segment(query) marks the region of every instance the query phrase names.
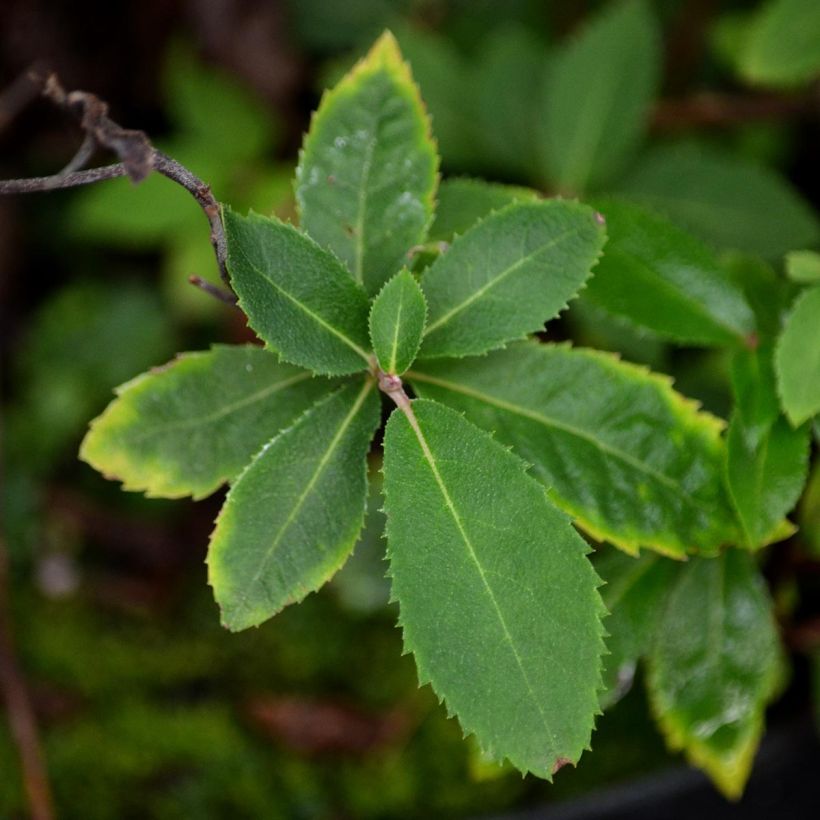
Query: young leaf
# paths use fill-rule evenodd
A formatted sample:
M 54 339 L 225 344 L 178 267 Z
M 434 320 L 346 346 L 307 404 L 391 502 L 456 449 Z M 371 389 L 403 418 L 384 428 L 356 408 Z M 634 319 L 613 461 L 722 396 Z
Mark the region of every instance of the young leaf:
M 800 283 L 811 284 L 820 282 L 820 256 L 817 252 L 806 250 L 797 250 L 786 255 L 785 262 L 786 274 L 792 281 Z
M 736 414 L 731 422 L 727 438 L 727 475 L 729 491 L 739 517 L 745 547 L 756 548 L 769 542 L 773 537 L 779 539 L 778 529 L 784 516 L 792 510 L 799 498 L 807 476 L 810 436 L 809 426 L 805 425 L 794 431 L 781 416 L 762 435 L 757 431 L 750 437 L 740 415 Z M 788 531 L 782 530 L 783 537 L 787 537 Z
M 308 372 L 278 362 L 274 354 L 254 346 L 216 346 L 209 352 L 183 354 L 166 366 L 144 374 L 117 388 L 117 397 L 93 423 L 81 446 L 80 457 L 106 476 L 122 481 L 124 489 L 143 491 L 152 497 L 205 497 L 242 470 L 262 445 L 334 387 L 333 381 L 312 378 Z
M 820 411 L 820 285 L 804 292 L 796 301 L 786 321 L 776 347 L 775 362 L 779 392 L 782 406 L 792 425 L 796 427 Z
M 414 653 L 421 682 L 429 682 L 459 720 L 465 732 L 475 734 L 485 754 L 495 760 L 509 759 L 519 769 L 549 778 L 558 762 L 576 762 L 589 741 L 597 702 L 602 644 L 600 618 L 603 608 L 596 588 L 599 582 L 585 554 L 586 547 L 565 516 L 550 504 L 541 485 L 526 475 L 524 463 L 455 412 L 432 401 L 415 400 L 412 420 L 398 410 L 390 417 L 385 434 L 384 467 L 390 573 L 407 649 Z
M 601 252 L 605 239 L 605 229 L 592 209 L 574 202 L 552 200 L 541 202 L 518 202 L 488 216 L 455 241 L 450 249 L 436 260 L 423 276 L 422 287 L 428 302 L 429 314 L 420 356 L 425 358 L 481 354 L 543 328 L 545 322 L 556 316 L 585 283 Z
M 407 374 L 415 390 L 464 412 L 476 425 L 491 431 L 533 465 L 533 473 L 548 486 L 550 498 L 594 536 L 635 554 L 641 546 L 678 558 L 693 550 L 709 551 L 735 538 L 736 526 L 722 480 L 724 452 L 720 436 L 722 424 L 670 389 L 670 380 L 600 352 L 525 341 L 471 362 L 423 362 Z
M 662 147 L 646 155 L 631 175 L 618 186 L 618 193 L 651 206 L 703 239 L 720 247 L 737 249 L 777 259 L 790 250 L 815 244 L 820 238 L 820 224 L 811 209 L 780 176 L 766 168 L 752 164 L 741 158 L 692 144 Z
M 648 683 L 651 705 L 671 748 L 683 750 L 690 761 L 707 773 L 726 797 L 737 798 L 742 794 L 764 726 L 764 708 L 776 692 L 781 678 L 781 654 L 770 600 L 752 557 L 741 550 L 729 550 L 717 559 L 693 559 L 679 571 L 679 579 L 671 591 L 650 652 Z
M 649 108 L 657 88 L 661 61 L 659 32 L 647 3 L 642 0 L 623 0 L 613 4 L 583 29 L 580 35 L 570 41 L 551 63 L 546 85 L 543 155 L 546 175 L 560 190 L 576 193 L 605 184 L 620 171 L 643 137 Z
M 347 266 L 355 279 L 372 295 L 403 264 L 407 251 L 422 240 L 432 216 L 438 159 L 420 96 L 392 35 L 385 32 L 362 61 L 333 90 L 325 94 L 304 143 L 297 172 L 296 194 L 302 227 L 316 241 L 333 251 Z
M 352 373 L 367 368 L 369 342 L 367 333 L 368 301 L 363 289 L 351 279 L 337 259 L 291 225 L 252 213 L 244 217 L 226 208 L 224 215 L 228 248 L 228 263 L 232 284 L 251 326 L 263 340 L 285 360 L 322 374 L 337 375 Z
M 488 182 L 482 180 L 463 177 L 444 180 L 440 183 L 434 222 L 430 229 L 429 239 L 450 242 L 457 235 L 463 234 L 477 222 L 495 210 L 499 210 L 517 201 L 538 201 L 538 192 L 527 188 Z
M 391 279 L 383 288 L 374 301 L 370 315 L 370 334 L 374 350 L 381 368 L 386 373 L 400 375 L 413 363 L 421 342 L 426 316 L 426 302 L 420 287 L 411 273 L 405 269 Z
M 786 87 L 810 80 L 820 73 L 820 5 L 814 0 L 769 0 L 756 14 L 740 58 L 740 68 L 743 75 L 753 82 L 766 86 Z
M 209 578 L 226 627 L 235 631 L 259 624 L 289 604 L 301 600 L 310 592 L 317 590 L 340 568 L 352 550 L 362 527 L 366 500 L 366 453 L 379 419 L 379 402 L 370 378 L 363 383 L 350 383 L 313 407 L 292 426 L 267 443 L 231 488 L 212 534 L 208 556 Z
M 606 709 L 618 701 L 630 688 L 637 663 L 649 650 L 670 583 L 680 565 L 652 554 L 646 554 L 636 559 L 614 549 L 605 548 L 602 552 L 596 553 L 595 568 L 605 583 L 601 590 L 602 598 L 610 615 L 603 621 L 608 636 L 605 642 L 608 652 L 604 657 L 604 690 L 600 697 L 602 709 Z
M 739 287 L 721 268 L 713 254 L 697 240 L 664 219 L 636 205 L 611 199 L 594 203 L 606 218 L 608 239 L 606 249 L 584 296 L 613 314 L 623 316 L 640 326 L 684 344 L 720 345 L 738 343 L 755 329 L 754 316 Z

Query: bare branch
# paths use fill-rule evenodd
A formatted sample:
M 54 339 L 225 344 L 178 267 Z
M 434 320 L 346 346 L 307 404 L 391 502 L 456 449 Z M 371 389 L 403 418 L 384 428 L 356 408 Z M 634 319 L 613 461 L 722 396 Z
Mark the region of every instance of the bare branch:
M 9 194 L 19 194 L 45 192 L 75 187 L 128 175 L 127 170 L 121 162 L 111 165 L 69 173 L 62 172 L 49 176 L 7 180 L 0 180 L 0 195 Z
M 820 117 L 820 94 L 816 87 L 806 92 L 779 94 L 775 93 L 734 95 L 705 92 L 682 98 L 661 100 L 656 104 L 652 118 L 652 126 L 655 131 L 662 132 L 709 126 L 723 127 L 753 122 L 777 121 L 811 116 Z
M 235 294 L 217 287 L 201 277 L 197 275 L 189 275 L 189 283 L 202 290 L 217 299 L 233 306 L 237 306 L 237 298 Z
M 230 291 L 231 287 L 226 265 L 227 248 L 220 206 L 209 186 L 181 164 L 154 147 L 145 133 L 141 131 L 123 128 L 109 117 L 107 104 L 94 95 L 83 91 L 66 92 L 54 74 L 43 76 L 31 71 L 32 82 L 38 82 L 45 97 L 77 118 L 85 134 L 84 141 L 74 157 L 60 173 L 47 177 L 0 181 L 0 194 L 32 193 L 68 188 L 128 175 L 135 184 L 141 182 L 154 170 L 185 188 L 197 200 L 210 224 L 210 240 L 215 252 L 221 278 Z M 121 162 L 100 168 L 81 170 L 98 148 L 104 148 L 116 154 Z

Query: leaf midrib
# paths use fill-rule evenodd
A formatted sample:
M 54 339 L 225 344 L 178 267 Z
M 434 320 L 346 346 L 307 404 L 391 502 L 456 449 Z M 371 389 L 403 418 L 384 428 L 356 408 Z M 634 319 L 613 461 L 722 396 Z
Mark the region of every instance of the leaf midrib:
M 366 146 L 358 192 L 356 224 L 354 228 L 355 233 L 354 252 L 354 276 L 357 282 L 363 283 L 364 233 L 364 224 L 367 205 L 368 185 L 374 152 L 376 147 L 378 126 L 374 124 L 374 128 Z M 379 122 L 377 117 L 373 123 Z
M 251 261 L 240 244 L 238 251 L 250 268 L 259 276 L 321 326 L 338 338 L 360 356 L 369 365 L 370 360 L 366 352 L 351 339 L 330 324 L 271 278 Z
M 424 338 L 432 332 L 442 326 L 456 315 L 472 305 L 488 291 L 524 265 L 535 260 L 538 256 L 551 250 L 559 243 L 569 236 L 577 233 L 577 229 L 573 228 L 560 234 L 549 242 L 526 256 L 520 258 L 513 265 L 509 266 L 491 279 L 460 303 L 452 308 L 425 328 Z
M 441 475 L 432 452 L 411 406 L 406 414 L 410 425 L 416 436 L 423 454 L 429 465 L 432 473 L 467 550 L 468 555 L 478 571 L 479 576 L 498 618 L 508 645 L 512 653 L 528 693 L 540 716 L 545 730 L 552 740 L 554 747 L 558 747 L 556 735 L 548 722 L 536 695 L 520 655 L 516 647 L 499 604 L 487 580 L 486 575 Z
M 546 427 L 552 427 L 575 436 L 592 444 L 605 453 L 621 460 L 635 469 L 655 479 L 677 493 L 691 507 L 697 510 L 711 512 L 710 508 L 705 507 L 695 499 L 674 480 L 620 449 L 597 439 L 585 430 L 495 397 L 469 387 L 414 371 L 408 371 L 407 378 L 430 383 L 476 399 L 492 406 L 537 422 Z
M 331 441 L 285 521 L 278 530 L 271 543 L 260 560 L 258 570 L 246 587 L 245 592 L 237 603 L 234 614 L 244 614 L 248 608 L 248 600 L 252 590 L 260 580 L 280 542 L 298 514 L 340 442 L 344 434 L 357 414 L 374 384 L 372 380 L 368 378 L 349 412 L 340 425 Z
M 150 428 L 138 436 L 130 438 L 131 443 L 137 443 L 155 436 L 172 431 L 204 425 L 217 421 L 234 412 L 259 401 L 288 387 L 313 377 L 308 371 L 278 382 L 274 383 L 239 400 L 224 406 L 218 410 L 204 416 L 189 418 Z

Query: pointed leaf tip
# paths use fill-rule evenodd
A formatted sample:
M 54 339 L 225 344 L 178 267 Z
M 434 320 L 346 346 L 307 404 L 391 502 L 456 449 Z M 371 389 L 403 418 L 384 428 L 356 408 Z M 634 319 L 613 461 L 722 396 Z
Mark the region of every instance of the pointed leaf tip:
M 551 505 L 542 486 L 527 474 L 521 461 L 454 411 L 433 401 L 414 400 L 411 418 L 396 410 L 388 422 L 384 446 L 388 547 L 394 596 L 399 600 L 405 644 L 415 654 L 420 680 L 430 680 L 436 693 L 458 717 L 465 734 L 475 734 L 483 749 L 492 751 L 495 760 L 508 759 L 518 768 L 548 778 L 558 759 L 576 762 L 589 741 L 596 711 L 603 643 L 598 579 L 585 555 L 586 546 L 565 515 Z

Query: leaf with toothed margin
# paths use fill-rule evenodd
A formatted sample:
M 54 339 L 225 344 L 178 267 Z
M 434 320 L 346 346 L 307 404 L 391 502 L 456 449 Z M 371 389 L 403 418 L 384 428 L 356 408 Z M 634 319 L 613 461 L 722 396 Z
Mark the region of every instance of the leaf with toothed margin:
M 775 354 L 775 366 L 780 402 L 791 424 L 796 427 L 820 412 L 820 285 L 805 291 L 798 297 L 785 321 L 782 332 L 777 342 Z
M 520 770 L 548 778 L 564 762 L 576 762 L 590 741 L 600 681 L 603 606 L 596 588 L 600 583 L 586 556 L 587 548 L 565 515 L 551 505 L 541 484 L 528 476 L 523 462 L 450 408 L 420 398 L 412 403 L 413 417 L 395 410 L 388 422 L 384 441 L 384 479 L 388 545 L 393 596 L 399 603 L 405 645 L 415 656 L 421 683 L 429 682 L 459 720 L 465 732 L 475 734 L 486 756 L 499 761 L 506 758 Z
M 443 402 L 463 412 L 477 425 L 493 432 L 533 466 L 533 473 L 547 485 L 551 499 L 596 539 L 607 540 L 631 554 L 644 547 L 678 558 L 692 551 L 712 551 L 736 538 L 737 526 L 723 483 L 724 448 L 720 436 L 724 424 L 673 390 L 669 379 L 601 352 L 528 341 L 471 361 L 417 362 L 406 376 L 417 393 Z
M 373 302 L 370 315 L 370 335 L 379 365 L 385 373 L 400 375 L 412 364 L 419 349 L 426 317 L 426 304 L 424 296 L 415 278 L 406 268 L 386 283 Z
M 607 653 L 604 657 L 604 690 L 600 695 L 601 709 L 609 709 L 630 690 L 637 663 L 649 649 L 670 583 L 681 564 L 653 554 L 646 554 L 638 558 L 631 557 L 616 549 L 605 547 L 595 554 L 594 567 L 605 583 L 601 590 L 603 602 L 610 613 L 604 622 Z
M 601 253 L 606 237 L 602 220 L 592 209 L 576 202 L 555 199 L 541 202 L 516 202 L 475 224 L 426 270 L 421 282 L 428 304 L 428 321 L 419 358 L 426 358 L 481 354 L 542 329 L 545 323 L 556 316 L 584 285 Z
M 647 684 L 651 707 L 671 749 L 682 749 L 692 764 L 704 770 L 724 795 L 734 800 L 742 794 L 764 727 L 764 709 L 777 692 L 784 676 L 783 658 L 770 599 L 752 556 L 743 550 L 729 550 L 717 559 L 693 559 L 678 570 L 678 578 L 671 589 L 649 654 Z
M 348 384 L 309 410 L 292 426 L 267 443 L 231 488 L 212 534 L 208 556 L 209 578 L 226 627 L 234 631 L 257 625 L 321 586 L 340 568 L 352 550 L 362 527 L 366 500 L 366 454 L 380 417 L 380 403 L 371 379 Z
M 409 249 L 423 240 L 432 216 L 438 161 L 428 118 L 410 72 L 392 35 L 387 31 L 375 44 L 367 56 L 331 91 L 324 95 L 303 146 L 296 174 L 296 195 L 302 228 L 319 243 L 331 250 L 345 263 L 355 280 L 373 295 L 402 264 Z
M 755 330 L 755 317 L 740 287 L 720 265 L 712 252 L 699 241 L 663 218 L 637 205 L 614 199 L 601 199 L 592 203 L 606 217 L 608 238 L 605 252 L 583 297 L 611 313 L 671 340 L 693 345 L 736 345 Z
M 336 386 L 336 382 L 311 377 L 310 373 L 279 362 L 274 354 L 259 347 L 215 345 L 210 351 L 182 354 L 169 364 L 139 376 L 117 389 L 117 397 L 93 423 L 81 446 L 80 457 L 104 475 L 122 481 L 125 490 L 145 491 L 149 496 L 174 498 L 190 495 L 197 499 L 207 496 L 225 482 L 237 476 L 263 444 Z
M 363 289 L 352 280 L 337 259 L 291 225 L 252 213 L 245 217 L 225 208 L 224 217 L 228 249 L 228 267 L 233 287 L 250 325 L 265 343 L 285 360 L 324 375 L 343 375 L 366 369 L 369 365 L 367 324 L 369 305 Z

